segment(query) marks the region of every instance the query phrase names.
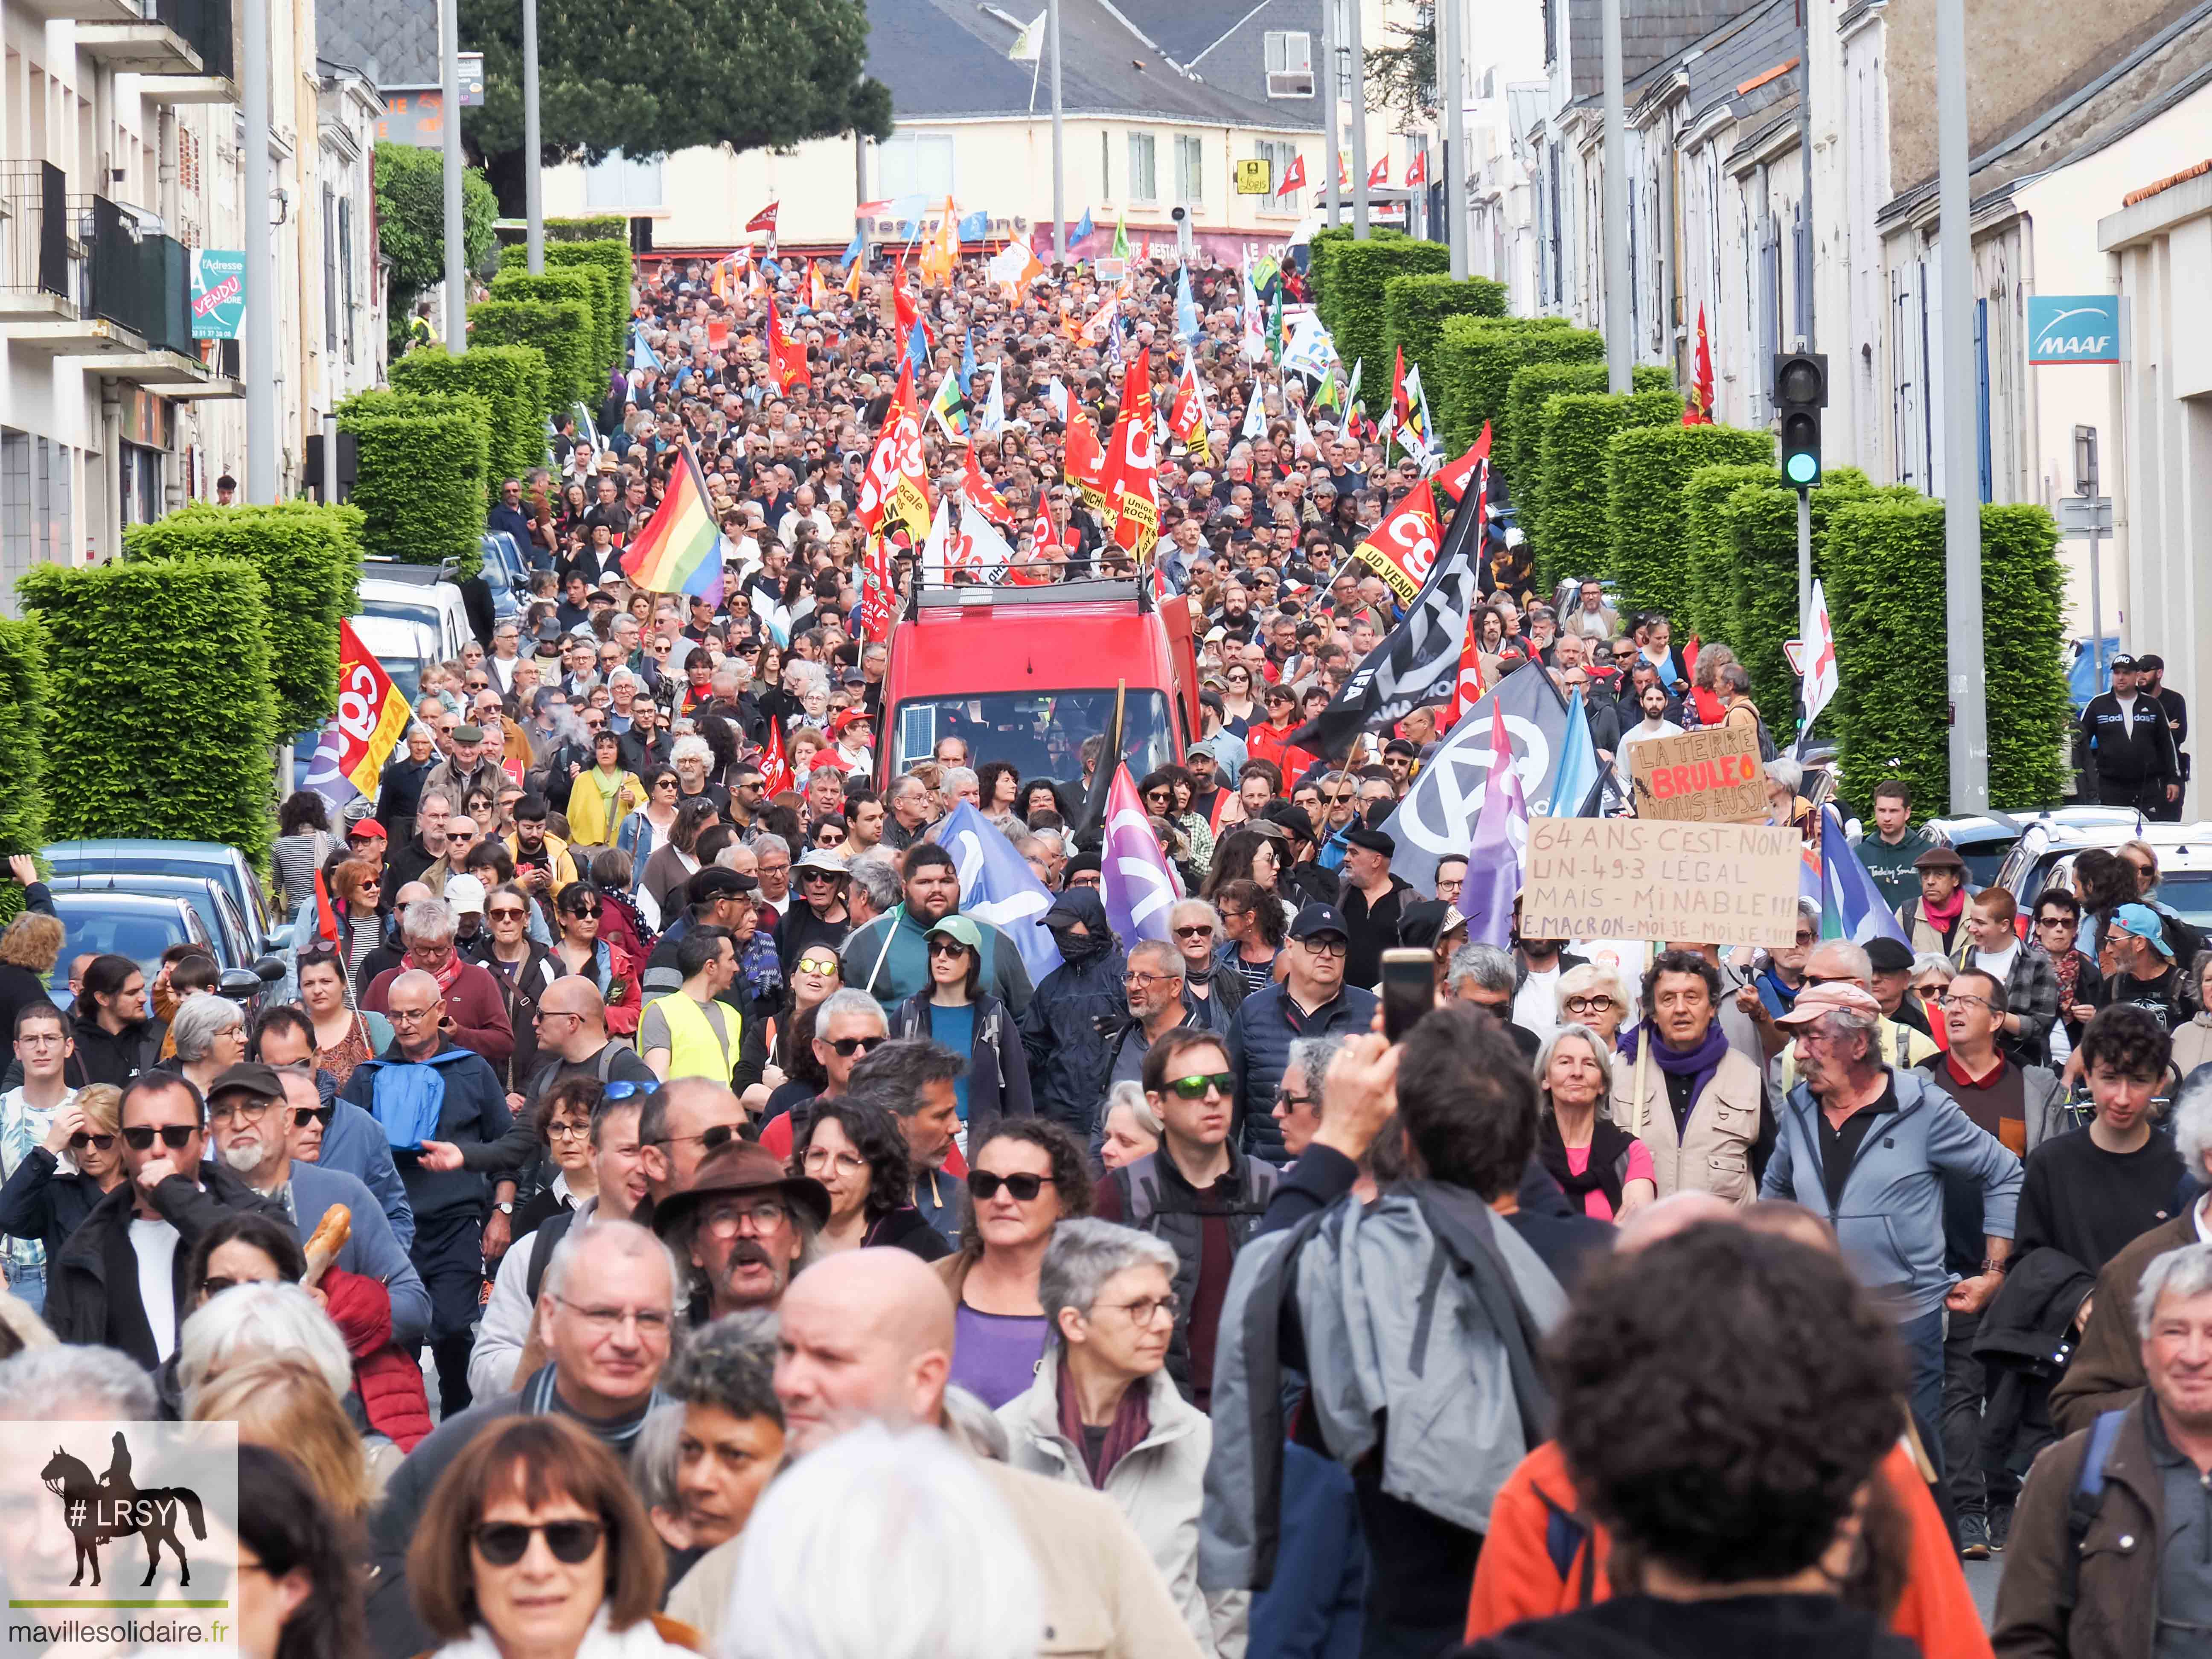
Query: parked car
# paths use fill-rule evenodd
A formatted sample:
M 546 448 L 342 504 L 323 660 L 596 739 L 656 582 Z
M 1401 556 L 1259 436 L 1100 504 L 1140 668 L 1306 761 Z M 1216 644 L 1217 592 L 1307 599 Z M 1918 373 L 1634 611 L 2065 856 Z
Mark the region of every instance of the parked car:
M 206 929 L 218 963 L 226 968 L 252 968 L 264 954 L 229 895 L 215 881 L 201 875 L 138 874 L 57 875 L 49 884 L 54 892 L 116 891 L 182 898 L 191 904 Z
M 58 1002 L 67 1002 L 70 965 L 80 956 L 116 954 L 132 959 L 150 977 L 158 969 L 161 955 L 168 947 L 190 941 L 212 946 L 213 941 L 198 913 L 186 899 L 173 895 L 144 894 L 104 888 L 54 891 L 54 908 L 65 929 L 64 941 L 48 984 Z
M 418 623 L 429 629 L 436 660 L 457 659 L 465 643 L 475 635 L 461 590 L 441 567 L 410 565 L 388 560 L 370 560 L 364 562 L 360 586 L 361 615 L 352 620 L 358 633 L 364 617 Z
M 108 838 L 56 842 L 43 848 L 43 854 L 56 878 L 153 875 L 193 877 L 213 880 L 232 901 L 244 923 L 247 942 L 245 962 L 272 948 L 275 928 L 265 895 L 256 874 L 240 850 L 223 843 L 151 838 Z M 127 888 L 136 884 L 127 880 L 118 884 Z
M 2110 850 L 2138 836 L 2155 849 L 2161 877 L 2156 897 L 2201 931 L 2212 932 L 2212 822 L 2191 824 L 2142 823 L 2131 813 L 2121 812 L 2122 823 L 2070 823 L 2059 820 L 2078 813 L 2110 811 L 2115 809 L 2085 808 L 2051 814 L 2027 825 L 1997 872 L 1996 884 L 2007 888 L 2026 915 L 2035 896 L 2055 881 L 2069 881 L 2074 859 L 2091 846 Z
M 2081 844 L 2116 845 L 2135 834 L 2140 816 L 2131 810 L 2097 806 L 2063 806 L 2016 813 L 2003 812 L 1929 820 L 1923 827 L 1927 832 L 1958 852 L 1967 866 L 1970 884 L 1978 890 L 1996 881 L 2007 855 L 2030 824 L 2052 824 L 2095 832 L 2112 831 L 2110 842 L 2085 842 Z

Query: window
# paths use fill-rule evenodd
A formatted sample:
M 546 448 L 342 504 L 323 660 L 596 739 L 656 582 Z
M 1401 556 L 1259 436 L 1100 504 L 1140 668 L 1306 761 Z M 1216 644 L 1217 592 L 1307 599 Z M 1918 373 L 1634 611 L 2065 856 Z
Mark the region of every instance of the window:
M 1287 141 L 1261 140 L 1255 143 L 1254 149 L 1255 158 L 1269 161 L 1271 182 L 1275 191 L 1261 200 L 1261 210 L 1272 213 L 1297 213 L 1299 210 L 1296 191 L 1285 193 L 1281 191 L 1282 182 L 1297 155 L 1296 144 Z
M 1312 63 L 1312 36 L 1307 32 L 1267 31 L 1263 36 L 1268 97 L 1273 98 L 1311 98 L 1316 92 Z
M 326 185 L 322 191 L 322 222 L 324 246 L 324 305 L 325 325 L 325 350 L 335 354 L 338 347 L 338 289 L 336 194 Z
M 587 209 L 623 213 L 660 209 L 665 206 L 662 179 L 662 160 L 659 155 L 633 161 L 617 151 L 585 169 L 586 204 Z
M 1154 136 L 1149 133 L 1133 132 L 1128 135 L 1128 196 L 1133 203 L 1150 204 L 1158 200 L 1156 171 L 1156 144 Z
M 337 220 L 344 351 L 347 363 L 356 361 L 356 297 L 351 197 L 340 197 L 337 205 Z
M 1100 134 L 1101 153 L 1101 179 L 1100 192 L 1102 201 L 1114 200 L 1110 164 L 1110 134 L 1102 130 Z
M 955 194 L 953 144 L 951 135 L 921 132 L 901 132 L 876 146 L 878 197 L 887 198 L 918 194 L 934 199 Z
M 1177 135 L 1175 139 L 1176 199 L 1177 203 L 1192 206 L 1202 205 L 1204 201 L 1204 155 L 1202 140 L 1195 135 Z

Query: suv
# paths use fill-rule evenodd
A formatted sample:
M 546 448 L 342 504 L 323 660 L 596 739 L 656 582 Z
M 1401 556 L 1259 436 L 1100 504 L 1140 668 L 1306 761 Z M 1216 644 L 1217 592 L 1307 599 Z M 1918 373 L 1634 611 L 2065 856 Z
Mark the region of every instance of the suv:
M 2050 824 L 2093 834 L 2110 830 L 2113 835 L 2112 846 L 2133 835 L 2141 818 L 2133 810 L 2098 806 L 2064 806 L 2018 813 L 1995 813 L 1927 821 L 1923 828 L 1931 836 L 1957 851 L 1967 866 L 1970 885 L 1978 890 L 1995 882 L 2006 857 L 2030 824 Z
M 2138 823 L 2133 813 L 2123 813 L 2120 824 L 2080 824 L 2056 821 L 2057 815 L 2029 823 L 2005 858 L 1994 880 L 2012 893 L 2024 916 L 2030 911 L 2034 897 L 2054 881 L 2069 880 L 2075 856 L 2092 846 L 2112 851 L 2127 840 L 2141 838 L 2155 850 L 2161 879 L 2155 897 L 2201 932 L 2212 933 L 2212 822 L 2185 825 Z

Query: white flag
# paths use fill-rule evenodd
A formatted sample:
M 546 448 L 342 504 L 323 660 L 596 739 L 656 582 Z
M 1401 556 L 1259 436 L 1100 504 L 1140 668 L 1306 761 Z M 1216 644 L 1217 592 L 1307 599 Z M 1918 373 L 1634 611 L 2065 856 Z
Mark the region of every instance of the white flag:
M 1064 423 L 1069 419 L 1070 397 L 1066 388 L 1058 376 L 1054 375 L 1048 381 L 1045 392 L 1046 400 L 1060 421 Z
M 980 430 L 986 435 L 997 435 L 1002 432 L 1005 422 L 1003 386 L 1003 359 L 994 361 L 991 387 L 979 417 Z
M 999 532 L 973 503 L 963 499 L 957 543 L 958 568 L 986 572 L 1001 572 L 1013 562 L 1013 552 Z
M 1814 720 L 1836 694 L 1839 680 L 1832 624 L 1820 580 L 1813 583 L 1810 598 L 1811 612 L 1802 627 L 1803 697 L 1807 711 L 1796 748 L 1801 755 Z
M 1253 388 L 1239 436 L 1245 439 L 1257 439 L 1265 437 L 1267 430 L 1264 398 L 1256 384 Z
M 1243 328 L 1242 349 L 1247 360 L 1255 363 L 1265 361 L 1270 356 L 1266 337 L 1266 324 L 1257 291 L 1251 279 L 1248 263 L 1243 279 Z
M 1036 63 L 1042 59 L 1045 41 L 1047 13 L 1041 12 L 1036 19 L 1019 31 L 1010 49 L 1008 56 L 1012 61 Z
M 925 580 L 940 586 L 948 584 L 953 563 L 952 536 L 948 508 L 948 497 L 940 495 L 922 555 L 922 568 Z

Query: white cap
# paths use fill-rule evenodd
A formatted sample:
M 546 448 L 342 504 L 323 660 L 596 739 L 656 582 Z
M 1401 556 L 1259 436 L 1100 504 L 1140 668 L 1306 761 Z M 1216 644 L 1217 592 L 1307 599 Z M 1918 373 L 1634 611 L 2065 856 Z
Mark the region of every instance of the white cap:
M 464 873 L 453 873 L 447 876 L 444 887 L 443 896 L 455 915 L 484 915 L 486 907 L 486 890 L 483 882 L 476 877 Z

